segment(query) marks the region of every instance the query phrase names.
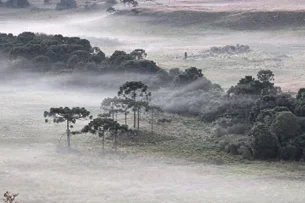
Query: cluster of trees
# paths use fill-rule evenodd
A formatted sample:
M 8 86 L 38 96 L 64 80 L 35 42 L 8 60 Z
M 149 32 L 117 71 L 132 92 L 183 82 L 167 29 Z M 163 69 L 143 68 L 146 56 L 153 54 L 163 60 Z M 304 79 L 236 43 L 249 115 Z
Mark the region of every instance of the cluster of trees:
M 151 92 L 148 92 L 148 87 L 140 81 L 130 81 L 122 85 L 119 89 L 117 97 L 104 99 L 101 106 L 103 113 L 98 115 L 97 118 L 93 118 L 89 111 L 84 108 L 76 107 L 72 108 L 66 107 L 52 108 L 48 111 L 44 111 L 45 123 L 49 122 L 48 118 L 52 118 L 54 123 L 59 123 L 66 122 L 66 128 L 68 148 L 70 146 L 70 138 L 71 134 L 87 133 L 96 134 L 102 138 L 102 146 L 104 150 L 105 136 L 107 133 L 113 135 L 115 150 L 117 145 L 117 135 L 131 132 L 133 135 L 140 126 L 140 116 L 143 111 L 147 112 L 150 111 L 152 117 L 151 124 L 153 133 L 154 113 L 161 110 L 160 107 L 150 104 Z M 81 131 L 77 131 L 71 132 L 70 130 L 76 122 L 78 120 L 87 118 L 91 120 L 87 125 L 85 125 Z M 127 120 L 127 116 L 131 110 L 134 116 L 134 120 L 133 131 L 128 129 Z M 117 117 L 118 113 L 123 113 L 125 117 L 125 124 L 119 124 Z
M 304 121 L 305 111 L 305 102 L 304 97 L 305 89 L 300 89 L 296 97 L 293 97 L 291 94 L 283 93 L 279 87 L 273 85 L 274 75 L 272 71 L 268 70 L 262 70 L 257 73 L 257 80 L 251 76 L 247 76 L 239 81 L 238 84 L 230 88 L 225 96 L 221 97 L 222 103 L 210 111 L 202 113 L 202 118 L 206 121 L 217 123 L 217 121 L 226 122 L 226 127 L 238 126 L 237 130 L 231 133 L 248 135 L 249 143 L 236 143 L 234 151 L 238 153 L 240 147 L 246 147 L 250 150 L 253 157 L 257 159 L 268 159 L 297 160 L 305 159 L 305 125 Z M 236 131 L 241 129 L 241 125 L 246 126 L 242 131 Z M 233 150 L 227 150 L 230 152 Z
M 237 54 L 246 53 L 251 51 L 250 47 L 247 45 L 241 45 L 237 44 L 236 46 L 232 45 L 228 45 L 221 47 L 213 47 L 209 50 L 207 51 L 214 54 Z
M 258 72 L 257 77 L 246 76 L 228 90 L 226 95 L 218 84 L 213 84 L 203 76 L 202 70 L 194 67 L 183 70 L 174 68 L 167 71 L 157 66 L 155 62 L 146 59 L 147 53 L 142 49 L 137 49 L 129 53 L 122 51 L 115 51 L 110 57 L 106 57 L 104 53 L 97 47 L 92 47 L 88 40 L 75 37 L 65 37 L 61 35 L 53 35 L 35 34 L 27 31 L 16 36 L 9 34 L 0 34 L 0 55 L 9 58 L 12 62 L 13 69 L 26 70 L 41 72 L 51 72 L 62 73 L 81 72 L 108 73 L 112 72 L 127 73 L 136 73 L 149 75 L 151 87 L 166 87 L 173 92 L 166 105 L 160 106 L 165 110 L 175 113 L 198 115 L 201 110 L 200 117 L 207 122 L 219 123 L 226 128 L 230 128 L 230 133 L 248 135 L 249 143 L 236 145 L 236 150 L 231 146 L 229 151 L 240 151 L 239 148 L 248 148 L 253 157 L 260 159 L 280 158 L 286 160 L 301 160 L 305 155 L 305 145 L 303 141 L 305 133 L 305 89 L 300 89 L 296 97 L 283 93 L 280 88 L 274 85 L 274 73 L 269 70 L 262 70 Z M 117 97 L 105 99 L 102 103 L 102 108 L 105 112 L 99 116 L 98 120 L 93 121 L 84 131 L 95 132 L 99 124 L 117 126 L 115 132 L 120 132 L 123 127 L 117 123 L 116 118 L 118 114 L 123 113 L 126 125 L 128 114 L 133 113 L 134 121 L 133 125 L 134 129 L 139 129 L 141 113 L 148 111 L 152 112 L 159 111 L 160 107 L 150 105 L 151 93 L 147 91 L 148 87 L 141 82 L 128 82 L 120 87 Z M 53 117 L 55 122 L 67 122 L 67 128 L 68 138 L 70 135 L 70 124 L 77 120 L 89 117 L 89 113 L 84 109 L 55 108 L 45 113 L 45 117 Z M 105 127 L 109 132 L 112 128 Z M 161 98 L 165 100 L 166 96 Z M 191 101 L 187 102 L 189 97 Z M 172 104 L 171 108 L 168 104 Z
M 137 49 L 129 53 L 122 51 L 115 51 L 110 57 L 106 57 L 103 51 L 102 51 L 97 47 L 92 47 L 88 40 L 77 37 L 65 37 L 61 35 L 51 35 L 37 34 L 30 32 L 25 32 L 16 36 L 9 34 L 0 33 L 0 55 L 9 58 L 12 62 L 14 68 L 24 70 L 28 70 L 40 72 L 54 72 L 58 73 L 65 72 L 96 72 L 100 73 L 113 72 L 127 72 L 148 73 L 153 74 L 160 70 L 160 69 L 155 62 L 144 59 L 147 55 L 145 50 Z
M 168 87 L 168 85 L 177 86 L 186 85 L 203 77 L 202 71 L 194 67 L 189 68 L 183 71 L 177 68 L 174 68 L 168 71 L 161 68 L 153 61 L 146 59 L 147 55 L 146 51 L 142 49 L 136 49 L 129 53 L 122 51 L 115 51 L 111 56 L 107 57 L 104 52 L 97 47 L 92 47 L 88 40 L 77 37 L 65 37 L 61 35 L 48 35 L 29 32 L 25 32 L 16 36 L 9 34 L 0 33 L 0 56 L 10 59 L 12 63 L 11 71 L 31 71 L 45 73 L 84 73 L 104 74 L 109 73 L 136 73 L 150 75 L 150 85 L 158 88 L 161 86 Z

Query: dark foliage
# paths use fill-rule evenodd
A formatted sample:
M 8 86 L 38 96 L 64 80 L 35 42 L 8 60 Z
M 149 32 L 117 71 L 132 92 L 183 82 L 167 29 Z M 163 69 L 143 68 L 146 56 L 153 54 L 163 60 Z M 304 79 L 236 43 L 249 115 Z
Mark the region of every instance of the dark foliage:
M 111 72 L 130 73 L 155 74 L 161 70 L 154 61 L 144 59 L 147 55 L 144 49 L 137 49 L 129 53 L 122 51 L 115 51 L 108 59 L 104 52 L 97 47 L 92 47 L 88 40 L 77 37 L 65 37 L 61 35 L 51 35 L 37 34 L 30 32 L 25 32 L 16 36 L 9 34 L 0 33 L 0 55 L 8 58 L 13 61 L 17 60 L 18 65 L 15 65 L 15 69 L 42 72 L 55 72 L 59 73 L 74 72 L 84 72 L 107 73 Z M 29 68 L 27 62 L 25 67 L 22 67 L 22 63 L 19 63 L 21 59 L 26 59 L 31 63 Z
M 251 129 L 250 134 L 253 138 L 252 146 L 253 150 L 254 156 L 257 159 L 262 159 L 264 160 L 269 159 L 273 159 L 278 158 L 279 155 L 280 145 L 277 137 L 270 132 L 269 127 L 265 125 L 262 123 L 258 123 Z
M 280 88 L 274 86 L 274 83 L 270 82 L 274 80 L 274 74 L 269 70 L 260 70 L 257 75 L 258 79 L 256 79 L 251 76 L 246 76 L 240 80 L 236 86 L 232 86 L 228 91 L 228 95 L 233 95 L 231 94 L 238 95 L 242 95 L 240 94 L 247 95 L 275 95 L 281 92 Z
M 56 10 L 63 10 L 77 8 L 77 4 L 75 0 L 60 0 L 60 2 L 56 4 Z
M 174 81 L 175 85 L 183 85 L 188 84 L 198 79 L 203 77 L 202 70 L 195 67 L 190 67 L 192 68 L 185 69 L 185 71 L 181 72 L 175 76 Z M 172 72 L 173 74 L 173 69 Z
M 27 1 L 29 0 L 7 0 L 4 5 L 7 7 L 12 8 L 25 8 L 30 6 L 29 2 Z M 1 3 L 0 1 L 0 5 L 1 7 Z

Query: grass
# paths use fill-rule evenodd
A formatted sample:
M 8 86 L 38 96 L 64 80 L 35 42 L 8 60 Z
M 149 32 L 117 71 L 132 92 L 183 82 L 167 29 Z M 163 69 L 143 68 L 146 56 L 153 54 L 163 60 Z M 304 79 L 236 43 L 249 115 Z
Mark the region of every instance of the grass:
M 174 115 L 164 115 L 167 119 L 171 119 L 171 123 L 165 123 L 159 124 L 155 123 L 155 132 L 152 137 L 150 129 L 149 121 L 147 118 L 143 119 L 141 133 L 137 137 L 132 139 L 127 142 L 123 139 L 120 140 L 120 146 L 124 151 L 151 156 L 167 158 L 171 158 L 198 163 L 218 165 L 229 168 L 234 171 L 235 169 L 239 173 L 250 173 L 254 175 L 283 177 L 298 177 L 298 179 L 305 179 L 305 174 L 301 173 L 305 170 L 305 164 L 297 162 L 267 161 L 255 161 L 246 159 L 239 155 L 232 155 L 220 150 L 219 146 L 215 142 L 217 139 L 211 136 L 208 132 L 208 126 L 195 118 Z

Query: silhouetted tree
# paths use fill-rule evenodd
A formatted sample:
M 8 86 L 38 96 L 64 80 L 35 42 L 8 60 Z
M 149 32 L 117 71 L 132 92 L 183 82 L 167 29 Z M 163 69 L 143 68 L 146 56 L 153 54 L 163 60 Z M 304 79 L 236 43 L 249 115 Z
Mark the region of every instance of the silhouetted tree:
M 66 131 L 67 135 L 68 147 L 70 147 L 70 128 L 73 128 L 73 125 L 71 124 L 75 124 L 77 119 L 88 118 L 86 117 L 93 118 L 90 116 L 90 112 L 84 108 L 76 107 L 75 107 L 71 109 L 67 107 L 61 107 L 57 108 L 50 108 L 50 110 L 44 112 L 45 122 L 48 122 L 47 116 L 53 118 L 53 122 L 56 123 L 66 122 Z
M 98 133 L 99 137 L 103 137 L 102 144 L 102 145 L 104 151 L 105 133 L 107 131 L 113 134 L 114 136 L 114 144 L 115 150 L 117 147 L 117 136 L 119 132 L 126 132 L 128 129 L 129 128 L 125 125 L 121 125 L 116 121 L 110 118 L 101 117 L 93 119 L 93 120 L 87 125 L 83 128 L 81 132 L 86 133 L 90 133 L 94 134 Z
M 151 95 L 151 93 L 147 91 L 148 87 L 140 81 L 130 81 L 132 82 L 127 82 L 121 86 L 119 92 L 118 91 L 118 96 L 128 101 L 130 105 L 129 105 L 132 110 L 134 113 L 134 128 L 136 128 L 136 115 L 138 112 L 138 128 L 139 130 L 140 111 L 141 107 L 147 104 Z
M 11 8 L 24 8 L 29 7 L 30 4 L 29 4 L 28 0 L 9 0 L 5 2 L 5 6 Z
M 190 67 L 192 68 L 185 69 L 185 71 L 184 72 L 180 72 L 176 77 L 174 81 L 175 84 L 178 85 L 184 85 L 192 82 L 198 79 L 203 77 L 202 70 L 195 67 Z
M 136 60 L 141 60 L 147 57 L 147 54 L 144 49 L 136 49 L 129 54 Z
M 60 0 L 60 2 L 56 4 L 56 10 L 63 10 L 77 8 L 77 4 L 75 0 Z

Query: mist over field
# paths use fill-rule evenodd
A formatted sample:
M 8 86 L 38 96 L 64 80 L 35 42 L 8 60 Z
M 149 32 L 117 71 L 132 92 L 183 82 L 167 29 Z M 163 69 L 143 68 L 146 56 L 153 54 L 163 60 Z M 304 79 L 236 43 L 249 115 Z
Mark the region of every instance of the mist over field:
M 173 68 L 178 68 L 182 71 L 194 66 L 202 70 L 202 78 L 177 88 L 172 83 L 162 86 L 156 75 L 151 74 L 115 73 L 100 74 L 76 72 L 65 74 L 23 71 L 17 72 L 11 71 L 16 61 L 5 58 L 0 58 L 0 192 L 10 191 L 19 194 L 17 199 L 22 203 L 45 202 L 99 202 L 120 203 L 124 202 L 179 203 L 185 202 L 242 203 L 284 203 L 288 202 L 301 203 L 305 201 L 304 186 L 304 163 L 287 163 L 252 161 L 237 158 L 238 162 L 226 164 L 223 160 L 227 155 L 213 153 L 216 145 L 207 146 L 207 156 L 212 156 L 216 162 L 197 161 L 208 157 L 197 157 L 200 152 L 206 149 L 204 143 L 213 137 L 216 125 L 211 127 L 193 116 L 198 116 L 229 104 L 223 98 L 227 90 L 246 75 L 256 76 L 257 72 L 263 69 L 268 69 L 274 72 L 274 85 L 280 87 L 285 92 L 295 93 L 305 85 L 304 65 L 305 31 L 305 2 L 299 0 L 281 1 L 269 0 L 249 1 L 229 0 L 220 1 L 208 0 L 173 0 L 139 1 L 139 5 L 134 11 L 120 3 L 115 5 L 105 1 L 96 1 L 96 8 L 84 9 L 85 2 L 78 0 L 79 8 L 60 11 L 55 10 L 56 2 L 52 0 L 47 5 L 37 0 L 30 0 L 30 8 L 17 9 L 0 7 L 0 33 L 10 33 L 17 35 L 26 31 L 51 35 L 59 34 L 70 37 L 75 36 L 88 39 L 92 45 L 98 47 L 109 57 L 115 50 L 122 50 L 128 53 L 136 49 L 144 49 L 148 55 L 146 59 L 155 61 L 157 66 L 168 71 Z M 82 134 L 71 135 L 71 149 L 67 148 L 65 124 L 44 123 L 43 112 L 53 107 L 85 107 L 95 117 L 102 112 L 101 103 L 105 98 L 117 96 L 120 86 L 129 81 L 143 81 L 152 93 L 152 103 L 161 107 L 166 112 L 158 114 L 156 119 L 170 119 L 169 123 L 156 122 L 155 130 L 156 138 L 137 138 L 139 146 L 129 142 L 120 144 L 116 153 L 111 138 L 106 139 L 106 150 L 102 150 L 100 138 L 96 135 Z M 151 131 L 149 114 L 143 113 L 143 132 Z M 80 130 L 88 123 L 89 119 L 76 121 L 73 130 Z M 114 14 L 104 11 L 112 5 L 117 10 Z M 252 98 L 242 97 L 239 102 L 253 102 Z M 132 113 L 127 124 L 133 126 Z M 182 143 L 189 147 L 194 146 L 189 153 Z M 141 143 L 142 139 L 153 140 Z M 189 56 L 184 59 L 185 51 Z M 123 116 L 118 120 L 123 123 Z

